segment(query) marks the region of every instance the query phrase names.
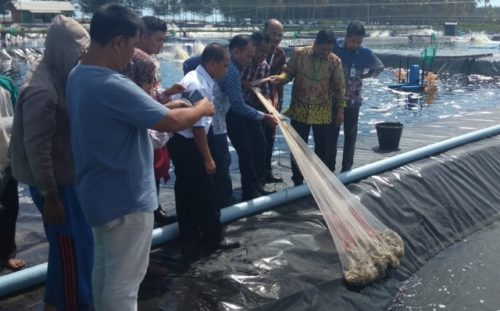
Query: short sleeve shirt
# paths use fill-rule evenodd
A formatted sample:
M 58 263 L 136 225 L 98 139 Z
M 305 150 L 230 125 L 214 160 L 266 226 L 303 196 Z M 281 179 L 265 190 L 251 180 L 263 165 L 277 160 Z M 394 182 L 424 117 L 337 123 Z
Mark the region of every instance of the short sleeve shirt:
M 157 102 L 128 78 L 110 69 L 96 66 L 78 65 L 70 73 L 66 88 L 66 101 L 68 111 L 71 135 L 71 140 L 76 172 L 76 190 L 85 216 L 90 226 L 100 226 L 130 213 L 152 211 L 158 206 L 154 181 L 152 148 L 147 129 L 152 127 L 167 115 L 168 109 Z
M 212 102 L 214 101 L 213 95 L 213 91 L 215 82 L 206 71 L 202 65 L 198 65 L 196 69 L 187 73 L 184 77 L 179 83 L 184 86 L 187 91 L 190 92 L 199 91 L 202 96 L 206 98 Z M 191 127 L 202 127 L 205 129 L 205 133 L 208 133 L 212 120 L 212 117 L 204 116 Z M 193 133 L 191 129 L 187 129 L 179 132 L 178 133 L 187 138 L 193 138 Z
M 370 49 L 363 47 L 350 51 L 345 48 L 343 39 L 339 39 L 336 43 L 332 51 L 336 55 L 341 59 L 344 73 L 346 88 L 346 108 L 359 108 L 362 104 L 363 100 L 362 95 L 362 85 L 363 87 L 362 77 L 365 72 L 376 71 L 382 71 L 384 67 L 383 63 L 380 60 Z

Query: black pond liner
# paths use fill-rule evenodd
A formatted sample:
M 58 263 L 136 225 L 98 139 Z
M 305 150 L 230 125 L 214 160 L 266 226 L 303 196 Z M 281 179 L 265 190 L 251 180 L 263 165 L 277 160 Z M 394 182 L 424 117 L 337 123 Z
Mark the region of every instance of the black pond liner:
M 476 74 L 490 76 L 496 76 L 500 75 L 500 57 L 493 54 L 497 54 L 498 49 L 494 49 L 490 50 L 485 50 L 485 53 L 475 53 L 467 55 L 458 53 L 454 55 L 442 55 L 443 52 L 438 50 L 437 56 L 434 59 L 431 71 L 435 71 L 451 73 L 459 73 L 467 75 L 472 74 Z M 388 67 L 399 68 L 401 60 L 406 64 L 407 57 L 410 64 L 420 64 L 422 61 L 420 54 L 412 55 L 407 56 L 408 52 L 401 53 L 381 50 L 375 53 L 385 66 L 386 68 Z
M 385 310 L 390 306 L 399 287 L 429 260 L 441 251 L 475 231 L 498 220 L 500 209 L 500 188 L 497 183 L 500 172 L 500 136 L 464 146 L 361 181 L 347 186 L 377 218 L 401 235 L 405 242 L 405 254 L 398 269 L 390 272 L 387 277 L 363 288 L 352 288 L 345 285 L 337 252 L 319 210 L 311 197 L 291 202 L 274 210 L 240 220 L 227 226 L 226 235 L 232 238 L 238 238 L 242 245 L 239 249 L 216 253 L 187 265 L 182 263 L 178 245 L 172 243 L 154 251 L 151 256 L 153 262 L 166 267 L 169 271 L 166 277 L 148 277 L 141 286 L 139 308 L 146 310 L 375 310 Z

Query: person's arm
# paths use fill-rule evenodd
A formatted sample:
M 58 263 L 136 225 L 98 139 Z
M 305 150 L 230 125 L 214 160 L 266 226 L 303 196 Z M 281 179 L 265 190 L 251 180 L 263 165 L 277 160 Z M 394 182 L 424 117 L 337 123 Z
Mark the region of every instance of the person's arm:
M 158 149 L 164 147 L 168 141 L 170 139 L 171 133 L 165 132 L 160 132 L 153 130 L 149 129 L 148 132 L 153 148 L 154 149 Z
M 174 84 L 169 88 L 163 91 L 163 94 L 166 96 L 171 96 L 175 94 L 180 93 L 184 91 L 185 91 L 185 87 L 179 84 Z
M 42 193 L 43 199 L 43 212 L 42 216 L 43 220 L 46 224 L 55 225 L 61 225 L 65 223 L 65 217 L 64 206 L 58 195 L 57 191 L 55 192 L 47 192 L 49 193 L 44 192 Z
M 283 70 L 280 74 L 271 76 L 270 78 L 271 83 L 275 84 L 276 85 L 283 85 L 293 80 L 295 76 L 296 72 L 298 55 L 297 57 L 297 51 L 295 51 L 291 58 L 289 60 L 283 68 Z
M 281 112 L 283 106 L 284 86 L 283 84 L 279 84 L 274 86 L 276 90 L 277 98 L 276 109 L 279 111 L 277 112 Z
M 164 92 L 164 90 L 159 83 L 158 83 L 149 94 L 157 101 L 162 104 L 165 104 L 171 101 L 171 97 Z
M 241 80 L 239 71 L 234 67 L 234 64 L 231 64 L 229 69 L 224 78 L 220 81 L 219 86 L 221 87 L 221 91 L 226 94 L 230 104 L 230 109 L 234 112 L 248 119 L 253 120 L 264 120 L 269 119 L 265 114 L 244 103 L 242 92 Z
M 283 84 L 279 84 L 274 86 L 276 91 L 277 99 L 276 105 L 277 105 L 276 109 L 280 112 L 281 112 L 283 106 L 284 94 L 284 86 Z M 286 57 L 284 51 L 281 49 L 280 57 L 276 60 L 281 72 L 286 63 Z
M 190 127 L 196 122 L 204 116 L 210 116 L 214 115 L 215 111 L 213 103 L 205 98 L 197 102 L 195 106 L 191 108 L 181 108 L 170 110 L 168 112 L 161 120 L 152 127 L 153 130 L 160 131 L 175 132 L 180 131 L 186 129 Z
M 375 69 L 370 69 L 366 75 L 365 73 L 362 77 L 362 79 L 368 78 L 371 77 L 376 77 L 385 70 L 383 66 Z
M 170 109 L 187 108 L 193 106 L 189 103 L 190 102 L 183 99 L 178 99 L 174 100 L 167 102 L 164 106 Z
M 193 138 L 198 149 L 202 156 L 206 173 L 209 175 L 215 174 L 216 170 L 216 166 L 215 162 L 212 157 L 208 145 L 207 136 L 203 127 L 193 127 L 192 130 L 193 134 Z
M 23 143 L 26 151 L 26 156 L 37 187 L 44 198 L 43 203 L 43 219 L 46 224 L 59 225 L 65 222 L 64 208 L 58 196 L 57 187 L 57 183 L 55 179 L 52 154 L 52 138 L 56 132 L 57 122 L 57 111 L 61 111 L 58 105 L 58 99 L 49 92 L 42 91 L 24 90 L 31 95 L 20 99 L 26 103 L 29 101 L 29 106 L 24 105 L 23 114 L 23 125 L 24 139 Z
M 368 73 L 362 75 L 362 79 L 368 78 L 371 77 L 375 77 L 379 75 L 380 73 L 384 71 L 384 66 L 380 59 L 370 50 L 368 49 L 367 48 L 368 54 L 369 61 L 368 59 L 369 66 L 368 64 L 369 69 Z
M 265 78 L 269 77 L 270 69 L 269 71 L 270 68 L 266 63 L 265 65 L 260 67 L 255 76 L 256 80 L 264 79 Z M 272 127 L 276 126 L 277 122 L 277 120 L 274 116 L 273 114 L 269 113 L 268 114 L 264 114 L 264 116 L 263 120 L 268 126 Z M 269 81 L 262 84 L 261 84 L 260 88 L 262 92 L 262 93 L 265 97 L 269 98 L 270 92 L 270 83 Z M 252 90 L 252 94 L 255 98 L 255 96 Z M 258 100 L 257 97 L 256 100 Z
M 344 118 L 344 109 L 346 105 L 346 101 L 345 97 L 346 91 L 344 75 L 342 65 L 339 58 L 332 73 L 332 77 L 331 82 L 332 80 L 333 98 L 333 104 L 337 105 L 337 115 L 335 121 L 337 125 L 342 125 Z

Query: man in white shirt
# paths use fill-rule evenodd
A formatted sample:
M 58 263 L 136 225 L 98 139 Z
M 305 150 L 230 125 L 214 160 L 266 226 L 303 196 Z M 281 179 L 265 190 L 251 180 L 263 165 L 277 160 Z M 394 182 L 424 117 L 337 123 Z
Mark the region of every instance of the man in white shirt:
M 169 142 L 168 145 L 175 168 L 176 179 L 174 188 L 175 193 L 177 217 L 185 259 L 189 260 L 197 256 L 197 252 L 201 250 L 211 252 L 217 249 L 225 249 L 239 247 L 239 243 L 234 243 L 222 238 L 222 230 L 220 222 L 220 213 L 213 176 L 216 170 L 216 166 L 209 149 L 207 139 L 207 134 L 212 121 L 212 117 L 204 117 L 189 129 L 177 132 Z M 187 90 L 184 97 L 195 103 L 203 96 L 213 102 L 215 79 L 220 79 L 224 77 L 230 62 L 229 54 L 224 46 L 217 44 L 210 44 L 204 50 L 201 57 L 201 64 L 194 70 L 188 73 L 179 83 Z

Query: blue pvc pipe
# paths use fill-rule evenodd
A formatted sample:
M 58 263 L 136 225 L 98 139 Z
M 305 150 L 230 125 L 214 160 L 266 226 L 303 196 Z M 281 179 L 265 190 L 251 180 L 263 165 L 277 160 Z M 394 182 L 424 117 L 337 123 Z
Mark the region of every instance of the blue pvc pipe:
M 36 266 L 31 267 L 15 272 L 5 275 L 0 277 L 0 297 L 37 285 L 44 283 L 46 280 L 47 266 L 48 266 L 47 262 Z
M 500 125 L 497 125 L 436 143 L 366 165 L 338 175 L 337 178 L 344 183 L 348 183 L 362 179 L 412 162 L 421 159 L 479 140 L 500 134 Z M 264 197 L 260 197 L 248 202 L 243 202 L 223 209 L 221 215 L 221 222 L 226 223 L 271 209 L 276 206 L 304 197 L 310 194 L 309 188 L 305 185 L 287 189 Z M 24 269 L 20 271 L 8 274 L 0 277 L 0 297 L 43 283 L 46 279 L 47 263 Z M 155 246 L 177 238 L 179 234 L 177 224 L 175 223 L 160 228 L 154 229 L 152 245 Z
M 287 189 L 271 194 L 267 196 L 259 197 L 250 201 L 239 203 L 229 207 L 224 208 L 221 212 L 221 223 L 228 223 L 233 221 L 253 214 L 257 214 L 270 209 L 281 204 L 304 197 L 310 194 L 309 188 L 305 185 L 300 185 L 302 186 Z M 175 223 L 159 228 L 153 230 L 153 240 L 152 245 L 156 246 L 174 239 L 178 236 L 179 233 L 177 223 Z
M 337 176 L 343 183 L 349 183 L 355 181 L 398 167 L 424 158 L 429 157 L 466 144 L 493 136 L 500 135 L 500 125 L 496 125 L 491 127 L 445 140 L 429 145 L 398 155 L 363 166 L 341 174 Z

